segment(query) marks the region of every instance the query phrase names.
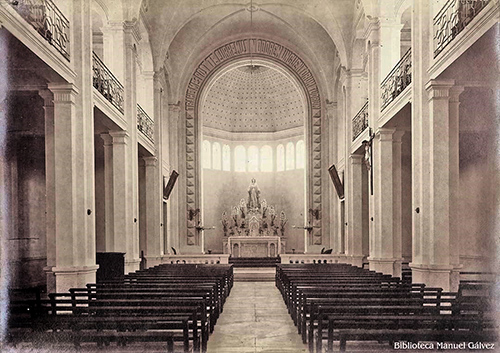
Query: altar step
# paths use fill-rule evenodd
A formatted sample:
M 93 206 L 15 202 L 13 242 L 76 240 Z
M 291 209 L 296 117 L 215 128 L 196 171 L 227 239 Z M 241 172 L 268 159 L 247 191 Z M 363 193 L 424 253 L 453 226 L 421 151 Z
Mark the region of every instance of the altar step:
M 276 267 L 237 267 L 233 268 L 234 280 L 236 282 L 275 282 Z
M 228 263 L 233 264 L 234 268 L 254 268 L 275 267 L 281 261 L 279 257 L 230 257 Z

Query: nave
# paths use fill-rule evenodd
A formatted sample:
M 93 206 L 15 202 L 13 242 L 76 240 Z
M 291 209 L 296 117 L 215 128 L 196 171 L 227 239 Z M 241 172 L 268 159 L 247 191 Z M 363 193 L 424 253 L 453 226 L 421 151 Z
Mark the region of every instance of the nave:
M 208 353 L 252 353 L 261 352 L 292 353 L 307 352 L 307 346 L 303 344 L 295 326 L 274 283 L 270 282 L 240 282 L 236 281 L 212 336 L 208 344 Z
M 33 299 L 21 299 L 20 293 L 11 293 L 11 311 L 6 349 L 15 352 L 42 351 L 97 351 L 152 352 L 160 351 L 192 353 L 306 352 L 313 353 L 355 351 L 362 352 L 399 350 L 402 344 L 411 344 L 408 349 L 424 349 L 428 351 L 473 349 L 492 350 L 498 343 L 498 310 L 492 301 L 494 286 L 490 273 L 463 273 L 458 292 L 445 292 L 442 288 L 432 287 L 346 264 L 320 263 L 311 264 L 278 264 L 274 281 L 235 281 L 233 265 L 213 264 L 169 264 L 131 273 L 121 278 L 108 279 L 89 284 L 84 288 L 71 288 L 68 293 L 37 294 Z

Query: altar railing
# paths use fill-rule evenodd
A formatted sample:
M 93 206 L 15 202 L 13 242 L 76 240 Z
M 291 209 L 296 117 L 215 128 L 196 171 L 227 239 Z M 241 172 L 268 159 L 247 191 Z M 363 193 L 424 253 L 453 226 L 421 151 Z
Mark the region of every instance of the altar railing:
M 328 254 L 281 254 L 280 256 L 282 264 L 311 264 L 316 263 L 314 264 L 333 263 L 346 263 L 346 255 Z
M 48 42 L 58 51 L 59 51 L 66 60 L 70 60 L 69 48 L 70 28 L 70 23 L 63 14 L 51 0 L 18 0 L 16 1 L 9 1 L 10 4 L 20 15 L 26 21 Z
M 161 263 L 174 264 L 229 264 L 229 254 L 187 254 L 185 255 L 165 255 L 161 257 Z
M 441 53 L 444 49 L 472 20 L 491 0 L 449 0 L 434 18 L 433 22 L 434 26 L 434 58 Z
M 404 55 L 396 65 L 387 76 L 381 84 L 381 112 L 411 83 L 412 60 L 411 47 Z
M 352 141 L 354 141 L 368 126 L 368 100 L 354 117 L 352 120 Z
M 124 112 L 124 89 L 122 85 L 95 53 L 93 51 L 93 86 L 112 104 L 122 113 Z

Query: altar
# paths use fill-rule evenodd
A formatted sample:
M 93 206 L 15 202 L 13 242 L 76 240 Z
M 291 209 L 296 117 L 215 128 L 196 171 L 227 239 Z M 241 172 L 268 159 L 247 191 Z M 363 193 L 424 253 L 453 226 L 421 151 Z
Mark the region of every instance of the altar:
M 282 244 L 281 236 L 259 236 L 255 237 L 247 236 L 231 236 L 224 240 L 224 253 L 228 254 L 232 257 L 275 257 L 279 254 L 281 254 Z
M 229 216 L 227 212 L 223 212 L 221 221 L 224 235 L 223 244 L 224 253 L 234 257 L 275 257 L 285 249 L 285 227 L 287 220 L 284 210 L 278 213 L 274 206 L 268 204 L 266 200 L 260 198 L 260 191 L 255 179 L 252 179 L 248 191 L 248 196 L 246 200 L 243 197 L 238 205 L 232 207 L 231 216 Z

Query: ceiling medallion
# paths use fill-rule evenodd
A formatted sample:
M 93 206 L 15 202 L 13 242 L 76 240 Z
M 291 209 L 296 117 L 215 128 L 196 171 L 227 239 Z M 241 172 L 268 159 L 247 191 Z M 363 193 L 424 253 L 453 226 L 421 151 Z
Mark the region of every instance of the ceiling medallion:
M 246 6 L 246 10 L 250 12 L 255 12 L 260 10 L 260 7 L 252 2 L 250 3 Z

